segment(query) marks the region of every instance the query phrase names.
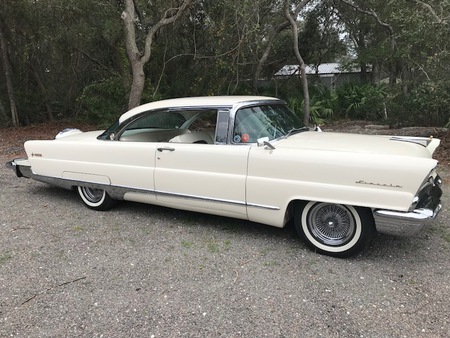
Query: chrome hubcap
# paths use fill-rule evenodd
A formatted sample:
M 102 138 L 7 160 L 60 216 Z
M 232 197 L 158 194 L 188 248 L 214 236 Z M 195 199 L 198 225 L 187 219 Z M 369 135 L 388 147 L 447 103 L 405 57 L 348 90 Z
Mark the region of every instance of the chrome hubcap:
M 104 191 L 100 189 L 96 189 L 84 187 L 82 187 L 82 188 L 84 195 L 90 202 L 95 203 L 100 201 L 103 197 Z
M 318 203 L 312 207 L 308 214 L 308 222 L 307 222 L 310 232 L 318 242 L 328 245 L 335 246 L 343 245 L 351 239 L 355 232 L 355 221 L 353 216 L 350 211 L 344 206 L 326 203 Z

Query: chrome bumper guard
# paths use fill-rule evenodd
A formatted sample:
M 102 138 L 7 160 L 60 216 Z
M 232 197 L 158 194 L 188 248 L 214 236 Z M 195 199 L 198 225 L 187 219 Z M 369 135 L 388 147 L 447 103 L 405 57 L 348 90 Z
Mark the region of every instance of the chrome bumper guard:
M 431 188 L 429 188 L 425 196 L 421 196 L 421 199 L 417 205 L 417 208 L 409 212 L 403 212 L 377 209 L 373 211 L 374 218 L 376 226 L 378 232 L 391 235 L 400 236 L 413 236 L 419 232 L 436 218 L 442 207 L 441 200 L 442 192 L 441 185 L 442 183 L 440 177 L 437 175 Z
M 22 177 L 31 178 L 33 174 L 32 175 L 31 167 L 27 165 L 23 165 L 17 164 L 16 160 L 17 161 L 24 160 L 26 159 L 16 159 L 6 163 L 6 167 L 12 169 L 15 173 L 17 177 Z

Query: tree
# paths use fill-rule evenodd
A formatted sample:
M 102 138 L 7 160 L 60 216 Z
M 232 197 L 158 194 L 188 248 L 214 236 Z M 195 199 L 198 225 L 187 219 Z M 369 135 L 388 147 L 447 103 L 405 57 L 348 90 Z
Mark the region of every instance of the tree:
M 132 71 L 132 82 L 129 97 L 128 109 L 138 106 L 140 103 L 145 84 L 145 77 L 144 66 L 150 59 L 152 51 L 152 45 L 156 36 L 160 29 L 178 20 L 186 10 L 193 0 L 183 0 L 179 7 L 167 9 L 157 23 L 153 25 L 146 25 L 139 12 L 136 12 L 135 0 L 124 0 L 125 7 L 121 17 L 124 23 L 126 33 L 125 38 L 126 48 Z M 143 29 L 148 30 L 145 36 L 143 48 L 139 49 L 137 38 L 136 29 Z
M 10 103 L 11 117 L 13 126 L 19 126 L 19 121 L 15 98 L 13 85 L 12 78 L 12 70 L 11 65 L 9 60 L 8 49 L 6 39 L 3 30 L 3 21 L 0 15 L 0 48 L 2 56 L 3 66 L 6 79 L 6 83 L 9 101 Z
M 3 43 L 0 51 L 0 102 L 8 116 L 16 115 L 20 123 L 32 123 L 72 117 L 88 118 L 93 122 L 109 123 L 127 108 L 152 99 L 180 96 L 261 93 L 280 96 L 289 101 L 299 90 L 285 83 L 279 87 L 270 82 L 274 73 L 288 63 L 304 63 L 317 65 L 323 62 L 347 61 L 349 68 L 359 64 L 363 75 L 371 71 L 376 81 L 390 76 L 389 98 L 397 100 L 392 109 L 386 101 L 387 109 L 409 113 L 416 107 L 432 109 L 442 115 L 448 114 L 448 100 L 445 96 L 449 84 L 450 44 L 449 35 L 450 2 L 439 0 L 399 0 L 387 2 L 368 0 L 109 0 L 0 0 Z M 341 37 L 345 37 L 349 53 L 341 58 Z M 304 77 L 300 77 L 300 87 L 308 99 Z M 311 112 L 314 99 L 311 95 Z M 297 43 L 292 39 L 298 34 Z M 295 44 L 294 53 L 289 52 Z
M 253 94 L 258 94 L 258 84 L 260 76 L 263 70 L 263 68 L 269 57 L 274 42 L 280 34 L 280 33 L 286 29 L 290 26 L 290 21 L 285 21 L 272 28 L 268 35 L 268 39 L 265 39 L 265 46 L 262 55 L 257 62 L 257 66 L 253 76 L 252 90 Z
M 295 8 L 292 15 L 290 10 L 291 4 L 291 0 L 285 0 L 284 13 L 286 18 L 289 22 L 291 27 L 292 35 L 293 47 L 293 51 L 299 65 L 300 70 L 299 74 L 301 81 L 301 86 L 304 98 L 304 103 L 303 110 L 304 112 L 303 121 L 305 125 L 309 125 L 310 116 L 309 105 L 310 101 L 309 96 L 308 83 L 305 70 L 306 66 L 304 61 L 299 51 L 298 26 L 296 21 L 297 17 L 300 12 L 311 0 L 304 0 L 299 3 Z
M 336 62 L 342 59 L 347 53 L 346 45 L 340 35 L 343 33 L 343 27 L 338 18 L 333 7 L 329 2 L 325 1 L 318 4 L 314 7 L 306 12 L 304 24 L 299 34 L 299 41 L 301 44 L 300 50 L 304 59 L 307 64 L 316 68 L 320 65 L 324 63 Z
M 360 13 L 373 17 L 377 24 L 388 32 L 390 53 L 392 57 L 390 59 L 390 71 L 389 82 L 392 84 L 396 83 L 397 75 L 396 61 L 396 57 L 398 54 L 397 44 L 396 40 L 395 33 L 393 26 L 382 18 L 380 16 L 373 8 L 365 9 L 362 8 L 358 5 L 351 1 L 347 0 L 339 0 L 342 2 L 350 6 L 355 10 Z

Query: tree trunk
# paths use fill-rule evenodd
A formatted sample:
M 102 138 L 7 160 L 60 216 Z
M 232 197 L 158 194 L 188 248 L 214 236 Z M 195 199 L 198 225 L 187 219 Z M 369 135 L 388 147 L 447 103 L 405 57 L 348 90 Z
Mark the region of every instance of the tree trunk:
M 310 100 L 309 96 L 308 83 L 305 70 L 306 66 L 304 61 L 299 51 L 298 32 L 298 27 L 295 19 L 300 11 L 309 1 L 304 0 L 300 5 L 296 8 L 294 16 L 291 15 L 290 10 L 291 5 L 290 0 L 285 1 L 284 13 L 290 24 L 293 37 L 293 50 L 296 58 L 299 65 L 300 72 L 299 73 L 301 82 L 301 86 L 304 97 L 304 104 L 303 109 L 304 113 L 303 122 L 305 125 L 309 125 L 310 121 Z
M 276 27 L 271 33 L 269 37 L 265 48 L 262 56 L 259 60 L 253 78 L 252 90 L 253 94 L 257 94 L 258 92 L 258 81 L 262 71 L 264 65 L 268 58 L 269 57 L 273 42 L 280 33 L 289 26 L 289 22 L 284 22 Z
M 38 86 L 45 100 L 45 105 L 46 107 L 48 120 L 52 122 L 54 121 L 54 118 L 52 108 L 49 102 L 49 100 L 46 88 L 43 82 L 42 81 L 40 76 L 37 70 L 34 66 L 31 66 L 32 72 L 34 76 Z
M 0 47 L 2 54 L 4 69 L 6 80 L 7 89 L 10 105 L 11 114 L 12 122 L 13 126 L 19 126 L 19 122 L 15 99 L 14 94 L 12 78 L 12 68 L 8 56 L 8 52 L 6 42 L 6 40 L 4 36 L 2 27 L 2 23 L 0 21 Z
M 136 27 L 135 23 L 137 19 L 136 14 L 136 10 L 134 0 L 124 0 L 125 8 L 122 13 L 121 17 L 124 22 L 125 30 L 125 39 L 127 54 L 131 65 L 132 73 L 132 82 L 129 97 L 128 109 L 130 109 L 139 105 L 141 100 L 145 84 L 145 77 L 144 66 L 149 60 L 151 56 L 153 39 L 159 30 L 163 27 L 176 21 L 186 10 L 193 0 L 184 0 L 180 6 L 175 9 L 171 8 L 166 11 L 161 19 L 154 25 L 150 28 L 146 36 L 145 41 L 144 50 L 140 51 L 137 45 L 136 36 Z
M 141 100 L 145 85 L 145 81 L 144 64 L 141 60 L 136 60 L 132 65 L 132 76 L 131 91 L 130 89 L 128 108 L 130 109 L 139 105 Z

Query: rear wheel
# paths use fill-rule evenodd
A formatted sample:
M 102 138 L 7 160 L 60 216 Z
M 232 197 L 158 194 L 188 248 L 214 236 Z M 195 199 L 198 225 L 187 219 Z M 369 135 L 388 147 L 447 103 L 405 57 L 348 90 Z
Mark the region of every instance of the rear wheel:
M 296 209 L 295 218 L 295 227 L 300 236 L 304 238 L 309 246 L 321 253 L 337 257 L 347 257 L 353 255 L 362 250 L 372 236 L 375 228 L 373 218 L 369 210 L 367 209 L 337 204 L 317 202 L 310 202 L 303 206 Z
M 110 209 L 113 205 L 115 201 L 111 198 L 105 190 L 86 187 L 78 186 L 78 192 L 82 200 L 89 208 L 102 211 Z

